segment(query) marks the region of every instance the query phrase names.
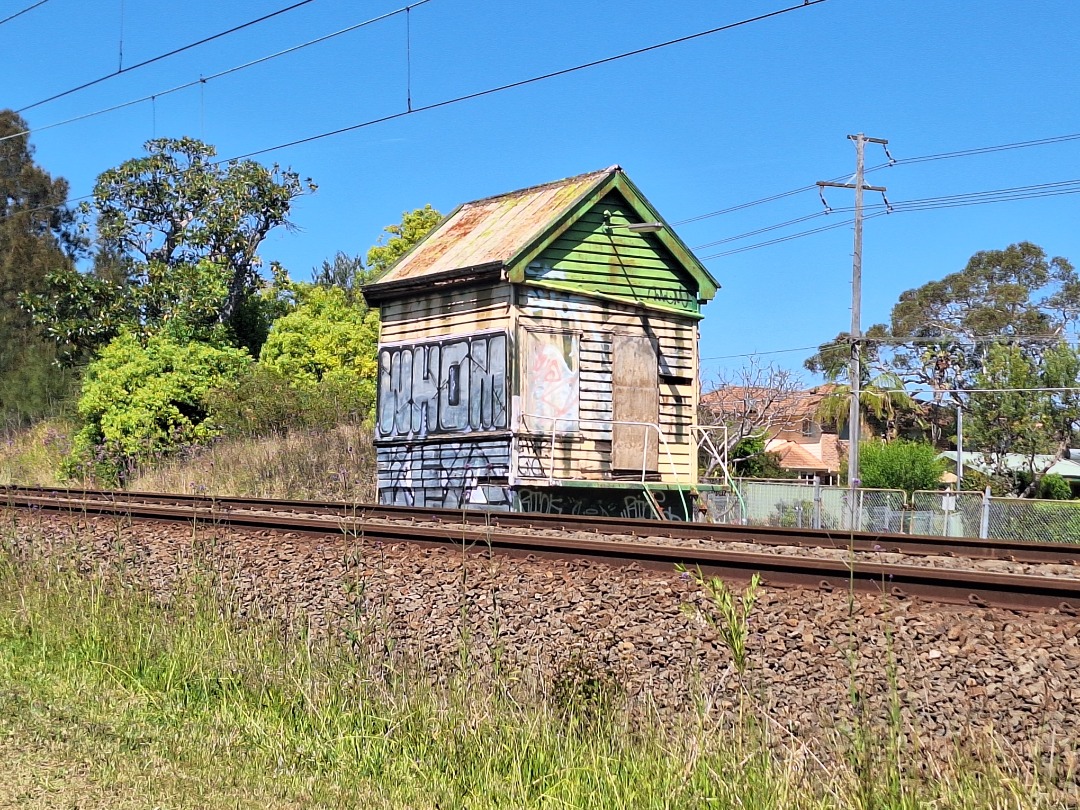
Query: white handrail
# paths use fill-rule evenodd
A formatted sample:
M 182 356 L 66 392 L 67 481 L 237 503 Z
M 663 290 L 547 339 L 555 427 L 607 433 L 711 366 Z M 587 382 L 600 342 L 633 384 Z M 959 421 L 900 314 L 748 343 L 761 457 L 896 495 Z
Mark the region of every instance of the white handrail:
M 646 428 L 645 441 L 643 452 L 641 483 L 645 483 L 646 465 L 648 454 L 648 443 L 649 429 L 655 430 L 658 436 L 658 450 L 661 446 L 667 458 L 672 476 L 676 483 L 680 483 L 669 442 L 657 423 L 623 420 L 574 419 L 570 420 L 565 417 L 525 413 L 520 415 L 524 421 L 531 418 L 551 421 L 552 425 L 549 458 L 549 468 L 548 481 L 551 486 L 555 483 L 554 470 L 554 457 L 555 441 L 557 433 L 555 429 L 557 422 L 561 420 L 604 426 L 622 425 L 627 426 L 638 426 Z

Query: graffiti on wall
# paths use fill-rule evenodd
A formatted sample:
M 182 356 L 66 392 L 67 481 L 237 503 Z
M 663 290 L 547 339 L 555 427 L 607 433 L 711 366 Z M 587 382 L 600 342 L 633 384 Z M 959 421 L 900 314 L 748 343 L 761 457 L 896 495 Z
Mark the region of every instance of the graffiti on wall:
M 578 428 L 579 392 L 578 353 L 579 338 L 577 334 L 533 331 L 526 331 L 524 341 L 523 413 L 526 423 L 532 430 L 544 432 L 559 432 L 575 432 Z
M 507 338 L 504 332 L 432 341 L 411 346 L 384 347 L 379 350 L 379 372 L 377 406 L 377 439 L 410 438 L 475 431 L 502 429 L 507 426 Z
M 657 515 L 643 493 L 624 490 L 598 489 L 566 489 L 522 488 L 515 492 L 514 511 L 559 514 L 653 519 Z M 692 503 L 690 495 L 671 490 L 654 490 L 653 494 L 665 519 L 684 521 Z
M 505 481 L 509 462 L 509 440 L 489 440 L 392 445 L 379 447 L 377 451 L 379 500 L 380 504 L 448 508 L 471 507 L 496 509 L 509 507 L 509 497 L 505 486 L 492 482 Z

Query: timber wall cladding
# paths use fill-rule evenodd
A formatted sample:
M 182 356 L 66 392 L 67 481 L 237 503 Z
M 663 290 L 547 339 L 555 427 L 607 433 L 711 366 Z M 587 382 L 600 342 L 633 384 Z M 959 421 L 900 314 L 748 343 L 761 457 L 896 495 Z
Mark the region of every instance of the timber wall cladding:
M 618 231 L 605 231 L 605 210 L 625 217 L 626 203 L 620 194 L 612 192 L 579 218 L 545 250 L 542 256 L 526 268 L 526 279 L 568 289 L 587 290 L 604 295 L 661 306 L 696 314 L 700 311 L 696 293 L 697 285 L 670 253 L 657 242 L 641 235 Z
M 379 502 L 385 504 L 424 507 L 456 508 L 478 500 L 477 489 L 483 489 L 483 502 L 493 508 L 510 506 L 505 486 L 488 485 L 488 479 L 505 479 L 509 469 L 510 439 L 489 438 L 457 441 L 432 441 L 378 446 L 377 454 Z
M 659 400 L 659 423 L 668 443 L 661 447 L 656 465 L 662 480 L 689 480 L 694 470 L 690 429 L 693 419 L 694 383 L 696 376 L 696 320 L 570 293 L 522 285 L 517 292 L 519 323 L 526 335 L 535 332 L 578 334 L 578 400 L 580 427 L 574 434 L 557 435 L 552 448 L 550 428 L 515 438 L 515 472 L 526 478 L 569 477 L 598 480 L 609 477 L 612 470 L 613 369 L 613 335 L 621 334 L 648 338 L 656 348 Z
M 379 497 L 382 504 L 456 508 L 475 498 L 476 487 L 484 487 L 484 500 L 493 507 L 501 506 L 507 497 L 504 489 L 486 485 L 490 479 L 505 479 L 509 473 L 510 438 L 483 438 L 474 434 L 507 429 L 507 336 L 504 331 L 473 335 L 458 336 L 411 345 L 380 347 L 376 434 Z
M 493 286 L 472 287 L 414 296 L 386 302 L 380 306 L 381 329 L 380 342 L 386 344 L 446 338 L 451 335 L 463 336 L 491 330 L 501 330 L 506 328 L 511 298 L 510 284 L 498 284 Z

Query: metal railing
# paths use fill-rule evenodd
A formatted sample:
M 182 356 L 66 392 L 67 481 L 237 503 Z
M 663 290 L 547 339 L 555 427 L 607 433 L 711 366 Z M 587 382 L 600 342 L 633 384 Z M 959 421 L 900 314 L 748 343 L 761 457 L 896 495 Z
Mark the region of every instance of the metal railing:
M 1080 501 L 1052 501 L 990 496 L 989 492 L 916 491 L 909 498 L 904 491 L 826 486 L 817 481 L 767 481 L 755 479 L 732 479 L 727 492 L 705 493 L 708 520 L 715 522 L 841 530 L 845 529 L 949 537 L 971 537 L 1080 544 Z

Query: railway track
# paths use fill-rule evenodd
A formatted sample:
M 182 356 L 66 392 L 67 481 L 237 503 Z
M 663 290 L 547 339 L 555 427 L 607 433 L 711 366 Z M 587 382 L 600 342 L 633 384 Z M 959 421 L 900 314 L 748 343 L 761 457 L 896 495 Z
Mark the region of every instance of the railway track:
M 212 523 L 237 528 L 321 535 L 346 533 L 368 542 L 454 545 L 473 552 L 593 560 L 608 564 L 670 570 L 679 565 L 714 575 L 743 580 L 758 572 L 766 584 L 836 590 L 853 589 L 888 593 L 894 597 L 1029 610 L 1053 609 L 1073 615 L 1080 614 L 1080 546 L 1012 541 L 930 537 L 821 530 L 680 523 L 607 517 L 475 512 L 337 503 L 205 496 L 200 494 L 136 493 L 105 490 L 0 487 L 0 504 L 13 509 L 125 516 L 135 519 Z M 1031 565 L 1036 573 L 988 571 L 956 564 L 944 567 L 887 562 L 877 559 L 895 555 L 977 561 L 995 560 Z M 752 544 L 758 551 L 734 547 Z M 822 549 L 838 553 L 821 557 Z

